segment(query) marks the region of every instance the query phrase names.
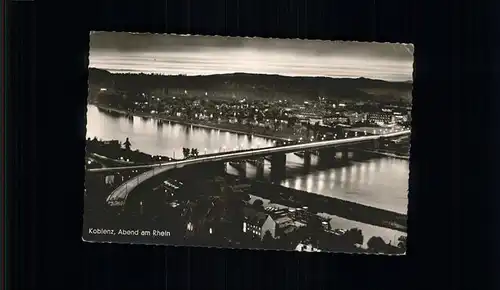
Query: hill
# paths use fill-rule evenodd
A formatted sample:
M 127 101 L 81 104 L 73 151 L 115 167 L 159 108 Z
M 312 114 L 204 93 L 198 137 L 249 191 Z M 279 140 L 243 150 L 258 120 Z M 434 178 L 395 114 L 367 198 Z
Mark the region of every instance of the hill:
M 412 89 L 412 82 L 391 82 L 362 78 L 353 79 L 347 78 L 305 77 L 291 77 L 279 75 L 251 74 L 243 73 L 223 74 L 200 76 L 141 74 L 117 74 L 101 69 L 89 68 L 89 86 L 113 86 L 117 89 L 132 92 L 148 91 L 162 88 L 174 89 L 224 92 L 241 94 L 250 99 L 292 98 L 297 101 L 315 99 L 320 95 L 330 99 L 349 99 L 367 101 L 392 102 L 398 101 L 405 102 L 411 102 L 410 93 Z

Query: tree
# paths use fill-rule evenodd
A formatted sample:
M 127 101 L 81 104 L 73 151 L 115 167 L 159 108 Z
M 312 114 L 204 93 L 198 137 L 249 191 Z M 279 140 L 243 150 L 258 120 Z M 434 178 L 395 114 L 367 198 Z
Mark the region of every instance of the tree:
M 242 201 L 249 202 L 251 198 L 249 194 L 247 193 L 242 193 L 241 196 Z
M 263 201 L 260 199 L 256 199 L 252 204 L 255 208 L 260 209 L 264 208 L 263 207 Z
M 369 239 L 367 243 L 368 249 L 375 252 L 382 252 L 386 250 L 387 249 L 387 245 L 385 241 L 380 237 L 374 236 Z
M 354 245 L 355 244 L 363 244 L 364 240 L 364 238 L 361 230 L 357 228 L 351 228 L 353 229 L 349 229 L 344 235 L 345 240 L 350 244 Z
M 100 147 L 107 151 L 108 150 L 114 153 L 119 152 L 121 151 L 122 146 L 121 142 L 117 140 L 114 140 L 109 143 L 110 144 L 105 145 L 101 143 Z
M 264 248 L 273 248 L 274 246 L 274 239 L 271 234 L 270 231 L 266 231 L 263 237 L 262 243 L 263 243 Z
M 188 158 L 190 156 L 190 152 L 189 148 L 183 148 L 183 154 L 184 158 Z
M 307 237 L 314 237 L 318 235 L 320 233 L 324 231 L 322 220 L 315 216 L 312 216 L 312 217 L 308 219 L 307 224 L 303 229 L 304 233 Z
M 196 148 L 192 148 L 191 151 L 191 156 L 192 156 L 194 157 L 199 155 L 198 149 Z
M 127 137 L 124 143 L 124 146 L 127 151 L 130 151 L 131 147 L 131 142 L 130 142 L 128 137 Z

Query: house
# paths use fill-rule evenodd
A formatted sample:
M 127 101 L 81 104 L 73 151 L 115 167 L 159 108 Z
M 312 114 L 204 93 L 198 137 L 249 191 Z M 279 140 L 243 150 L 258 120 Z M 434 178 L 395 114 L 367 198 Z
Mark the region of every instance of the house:
M 273 207 L 267 207 L 266 210 L 276 223 L 275 232 L 275 236 L 272 236 L 276 239 L 279 239 L 295 231 L 300 227 L 306 225 L 298 221 L 297 221 L 289 209 L 281 209 Z
M 105 184 L 108 185 L 114 185 L 115 181 L 115 176 L 113 175 L 109 175 L 105 177 Z
M 298 228 L 296 225 L 294 220 L 287 216 L 281 216 L 283 217 L 276 218 L 275 221 L 276 225 L 275 238 L 278 239 L 289 234 L 294 231 Z
M 311 244 L 305 244 L 299 243 L 295 249 L 296 251 L 303 252 L 301 251 L 308 252 L 321 252 L 321 250 L 312 246 Z
M 243 211 L 244 217 L 242 228 L 243 232 L 254 236 L 263 239 L 264 236 L 268 231 L 274 239 L 275 238 L 276 232 L 276 223 L 271 216 L 264 212 L 258 211 L 252 208 L 245 207 Z
M 225 221 L 225 212 L 224 207 L 222 203 L 215 200 L 198 200 L 198 202 L 188 202 L 186 208 L 187 209 L 185 215 L 187 221 L 186 226 L 187 233 L 192 235 L 202 233 L 209 234 L 213 234 L 219 231 L 219 229 L 224 228 Z
M 379 113 L 374 113 L 368 114 L 367 119 L 370 123 L 381 124 L 390 124 L 394 122 L 394 117 L 393 113 L 383 112 Z

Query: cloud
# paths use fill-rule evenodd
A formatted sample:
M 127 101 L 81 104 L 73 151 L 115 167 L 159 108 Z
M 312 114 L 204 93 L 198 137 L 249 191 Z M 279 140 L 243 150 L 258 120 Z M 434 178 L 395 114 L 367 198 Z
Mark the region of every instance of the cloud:
M 183 74 L 192 75 L 239 72 L 277 74 L 296 76 L 361 77 L 401 81 L 411 80 L 413 61 L 413 46 L 400 44 L 322 41 L 289 39 L 237 38 L 202 36 L 192 36 L 149 34 L 136 34 L 116 32 L 100 32 L 91 35 L 90 66 L 118 72 L 128 71 L 133 72 L 152 72 L 166 74 Z

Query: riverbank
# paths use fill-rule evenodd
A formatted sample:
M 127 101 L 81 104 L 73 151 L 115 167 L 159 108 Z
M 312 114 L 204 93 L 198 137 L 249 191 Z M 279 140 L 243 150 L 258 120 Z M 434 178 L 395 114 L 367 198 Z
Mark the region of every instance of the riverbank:
M 121 147 L 121 144 L 119 140 L 103 140 L 91 139 L 86 141 L 86 151 L 89 157 L 97 160 L 104 165 L 112 167 L 115 166 L 148 164 L 164 161 L 172 161 L 173 159 L 167 156 L 161 156 L 157 155 L 155 156 L 136 150 L 129 150 Z
M 397 246 L 398 237 L 408 235 L 404 232 L 384 227 L 377 226 L 347 219 L 332 214 L 324 213 L 316 213 L 317 216 L 328 221 L 332 230 L 347 230 L 356 228 L 361 230 L 364 238 L 361 246 L 363 249 L 367 249 L 369 239 L 373 237 L 380 237 L 387 243 L 394 246 Z M 255 195 L 250 194 L 250 199 L 249 203 L 252 204 L 256 200 L 261 200 L 264 207 L 271 207 L 281 209 L 285 209 L 290 211 L 296 209 L 292 207 L 285 206 L 281 204 L 272 203 L 272 201 Z
M 305 191 L 298 190 L 286 187 L 276 184 L 248 179 L 243 179 L 229 174 L 225 177 L 234 180 L 243 180 L 252 185 L 254 193 L 252 194 L 267 200 L 271 203 L 294 208 L 300 208 L 307 205 L 309 211 L 316 214 L 325 214 L 335 216 L 349 220 L 398 231 L 406 233 L 407 229 L 407 215 L 389 211 L 365 205 L 332 197 L 328 197 Z
M 318 195 L 310 192 L 297 190 L 274 184 L 261 184 L 257 185 L 263 188 L 258 193 L 279 192 L 279 196 L 268 196 L 274 203 L 283 204 L 287 206 L 295 207 L 308 206 L 309 211 L 316 213 L 324 213 L 355 221 L 404 232 L 407 230 L 407 216 L 402 214 L 381 209 L 336 198 Z
M 364 150 L 364 152 L 375 154 L 382 156 L 384 156 L 398 159 L 410 161 L 410 157 L 405 155 L 401 155 L 385 152 L 381 152 L 368 150 Z
M 161 120 L 166 122 L 170 122 L 183 125 L 196 127 L 200 128 L 218 130 L 237 134 L 246 135 L 250 135 L 267 139 L 285 141 L 292 140 L 300 138 L 289 133 L 281 132 L 273 132 L 277 135 L 269 135 L 257 132 L 243 128 L 238 124 L 206 122 L 204 123 L 188 121 L 179 118 L 154 115 L 149 113 L 139 112 L 130 113 L 119 109 L 113 108 L 99 104 L 93 103 L 93 105 L 102 110 L 127 116 L 130 115 L 138 117 L 149 118 L 157 120 Z
M 395 154 L 387 153 L 379 153 L 383 156 L 390 157 L 398 159 L 405 160 L 409 161 L 410 159 L 410 157 L 408 156 L 404 156 Z

